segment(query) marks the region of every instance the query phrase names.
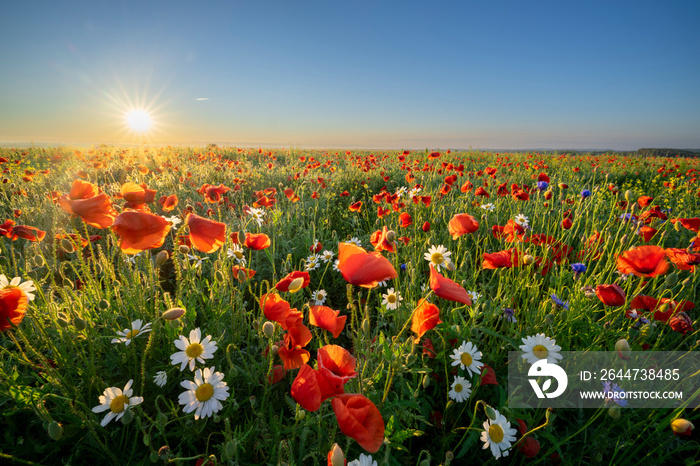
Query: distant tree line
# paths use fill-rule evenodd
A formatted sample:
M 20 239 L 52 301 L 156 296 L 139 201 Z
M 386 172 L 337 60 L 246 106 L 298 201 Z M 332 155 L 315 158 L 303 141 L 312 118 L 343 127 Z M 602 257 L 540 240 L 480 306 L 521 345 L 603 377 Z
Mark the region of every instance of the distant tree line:
M 658 157 L 700 157 L 700 151 L 694 150 L 671 149 L 669 148 L 641 148 L 637 150 L 637 155 L 641 156 Z

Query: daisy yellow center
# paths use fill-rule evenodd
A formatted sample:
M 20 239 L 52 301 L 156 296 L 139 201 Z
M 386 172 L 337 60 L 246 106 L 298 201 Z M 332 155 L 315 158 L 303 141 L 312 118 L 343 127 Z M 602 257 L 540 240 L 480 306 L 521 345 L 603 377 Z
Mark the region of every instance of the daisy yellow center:
M 204 383 L 197 388 L 195 392 L 195 396 L 198 401 L 203 402 L 207 401 L 212 397 L 214 393 L 214 389 L 212 385 L 208 383 Z
M 119 395 L 113 399 L 110 403 L 110 410 L 114 413 L 120 413 L 125 410 L 125 405 L 128 405 L 129 401 L 128 397 L 124 395 Z
M 438 252 L 434 252 L 431 256 L 431 262 L 438 265 L 443 263 L 444 261 L 444 257 L 442 253 Z
M 392 304 L 396 302 L 397 300 L 397 298 L 395 294 L 389 294 L 391 295 L 387 295 L 387 302 Z
M 504 432 L 500 425 L 494 424 L 492 424 L 489 428 L 488 432 L 490 438 L 493 442 L 497 444 L 502 442 L 504 438 Z
M 454 388 L 455 392 L 460 393 L 461 393 L 463 389 L 463 385 L 461 384 L 456 384 Z
M 138 329 L 133 329 L 127 333 L 125 337 L 127 339 L 131 339 L 137 336 L 140 332 L 140 330 Z
M 242 259 L 244 257 L 242 251 L 234 251 L 234 254 L 237 259 Z
M 539 358 L 540 359 L 544 359 L 548 357 L 548 350 L 542 345 L 536 345 L 533 349 L 533 354 Z
M 191 343 L 186 349 L 185 351 L 186 355 L 190 358 L 195 358 L 199 357 L 203 353 L 204 349 L 202 345 L 199 343 Z
M 462 354 L 460 358 L 461 359 L 461 363 L 466 366 L 470 366 L 472 364 L 473 360 L 472 356 L 468 353 L 467 354 L 466 352 Z

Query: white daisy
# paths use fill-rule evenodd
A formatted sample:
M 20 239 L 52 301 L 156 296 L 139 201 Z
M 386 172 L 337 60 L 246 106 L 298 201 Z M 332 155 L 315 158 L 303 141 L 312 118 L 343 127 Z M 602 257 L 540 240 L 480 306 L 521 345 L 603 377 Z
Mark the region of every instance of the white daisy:
M 119 420 L 124 414 L 128 408 L 142 403 L 143 397 L 132 397 L 132 392 L 131 387 L 133 379 L 128 381 L 123 391 L 121 389 L 114 387 L 107 388 L 99 398 L 100 405 L 93 408 L 91 412 L 99 413 L 110 410 L 100 423 L 103 427 L 113 419 Z
M 204 363 L 204 359 L 209 359 L 213 358 L 213 353 L 218 349 L 216 342 L 211 341 L 211 335 L 209 335 L 203 340 L 201 340 L 201 332 L 199 328 L 190 331 L 189 340 L 181 334 L 178 338 L 180 339 L 174 341 L 175 346 L 182 351 L 171 354 L 171 361 L 173 365 L 181 364 L 180 372 L 189 364 L 189 368 L 193 371 L 195 366 L 195 361 L 199 361 L 200 363 Z
M 421 188 L 419 187 L 413 187 L 409 192 L 409 197 L 411 197 L 411 198 L 417 195 L 421 190 Z
M 467 400 L 471 394 L 471 383 L 465 379 L 459 376 L 456 376 L 454 381 L 448 394 L 450 398 L 458 402 L 463 402 Z
M 424 259 L 428 261 L 434 266 L 437 271 L 441 271 L 441 268 L 446 268 L 448 263 L 450 262 L 450 258 L 451 252 L 446 249 L 442 244 L 438 246 L 431 246 L 426 254 L 424 253 Z
M 517 214 L 514 218 L 515 223 L 519 225 L 524 227 L 528 227 L 529 225 L 529 218 L 522 214 Z
M 327 292 L 326 291 L 322 289 L 323 290 L 318 290 L 313 292 L 312 294 L 312 298 L 314 301 L 315 305 L 320 306 L 322 306 L 325 302 L 327 296 Z
M 126 257 L 124 259 L 125 263 L 135 264 L 136 260 L 136 258 L 141 256 L 142 253 L 138 252 L 140 253 L 138 253 L 131 255 L 126 255 Z
M 359 247 L 362 247 L 361 241 L 356 237 L 350 238 L 352 239 L 345 241 L 348 243 L 354 244 L 355 245 Z
M 492 421 L 489 418 L 483 425 L 485 430 L 481 434 L 481 439 L 484 443 L 483 449 L 490 448 L 493 455 L 497 459 L 503 456 L 508 456 L 509 452 L 508 450 L 516 439 L 516 429 L 510 427 L 510 422 L 501 414 L 496 409 L 496 419 Z
M 317 254 L 313 254 L 309 256 L 308 256 L 305 261 L 305 271 L 308 272 L 316 269 L 320 267 L 320 258 L 321 256 Z
M 382 295 L 382 305 L 386 306 L 387 309 L 391 310 L 395 310 L 398 306 L 402 299 L 400 292 L 394 290 L 394 288 L 387 289 L 387 293 Z
M 239 244 L 233 244 L 233 248 L 228 248 L 227 253 L 227 258 L 234 258 L 237 262 L 239 264 L 245 265 L 246 259 L 243 249 Z
M 177 215 L 172 215 L 174 216 L 166 217 L 165 216 L 166 221 L 167 221 L 172 224 L 173 229 L 176 229 L 177 225 L 181 223 L 182 221 L 182 219 Z
M 143 325 L 142 319 L 138 319 L 133 321 L 131 325 L 131 329 L 125 329 L 122 331 L 118 331 L 116 332 L 119 337 L 111 340 L 111 343 L 124 343 L 127 347 L 134 338 L 141 334 L 143 334 L 151 331 L 151 323 Z
M 482 354 L 475 345 L 470 342 L 463 341 L 459 348 L 454 349 L 453 353 L 450 357 L 453 359 L 452 366 L 457 366 L 458 364 L 462 370 L 467 370 L 469 374 L 480 374 L 481 368 L 483 364 L 481 361 Z
M 167 382 L 167 373 L 164 371 L 158 371 L 154 377 L 153 380 L 155 384 L 159 387 L 163 387 Z
M 257 222 L 259 226 L 263 224 L 263 218 L 266 213 L 262 208 L 252 208 L 252 207 L 248 209 L 248 213 L 253 219 L 253 220 Z
M 333 264 L 333 270 L 337 272 L 340 272 L 340 270 L 338 266 L 339 264 L 339 259 L 336 259 Z
M 482 204 L 481 207 L 482 209 L 487 211 L 491 211 L 495 210 L 495 205 L 492 203 L 485 203 L 487 204 Z
M 215 372 L 215 367 L 196 370 L 194 377 L 194 381 L 186 380 L 181 382 L 181 386 L 187 390 L 179 395 L 178 400 L 180 404 L 184 405 L 183 412 L 188 413 L 195 412 L 195 420 L 202 418 L 208 417 L 222 409 L 221 401 L 226 400 L 229 396 L 227 383 L 223 382 L 224 374 L 220 372 Z
M 333 258 L 335 254 L 333 251 L 325 250 L 324 250 L 321 255 L 321 260 L 325 263 L 326 263 L 333 259 Z
M 408 189 L 406 187 L 402 186 L 403 187 L 398 188 L 395 194 L 398 198 L 400 198 L 406 193 Z
M 481 296 L 481 294 L 476 292 L 477 291 L 469 291 L 467 292 L 472 302 L 473 303 L 477 301 Z
M 29 301 L 33 301 L 35 299 L 35 295 L 31 292 L 36 291 L 36 289 L 32 280 L 24 281 L 23 283 L 21 277 L 14 277 L 10 282 L 4 274 L 0 274 L 0 289 L 15 287 L 20 288 L 24 293 Z
M 201 267 L 203 260 L 207 260 L 208 258 L 209 257 L 204 257 L 202 258 L 198 256 L 187 254 L 188 259 L 193 262 L 194 262 L 194 267 L 197 268 Z
M 347 466 L 377 466 L 377 461 L 373 459 L 371 455 L 366 455 L 361 453 L 358 459 L 352 461 L 348 463 L 347 462 Z
M 549 364 L 557 363 L 558 360 L 562 359 L 562 355 L 559 354 L 561 347 L 555 344 L 555 340 L 548 337 L 541 333 L 539 333 L 534 336 L 530 336 L 521 339 L 524 344 L 519 347 L 523 351 L 522 358 L 531 364 L 535 363 L 541 359 L 546 359 Z

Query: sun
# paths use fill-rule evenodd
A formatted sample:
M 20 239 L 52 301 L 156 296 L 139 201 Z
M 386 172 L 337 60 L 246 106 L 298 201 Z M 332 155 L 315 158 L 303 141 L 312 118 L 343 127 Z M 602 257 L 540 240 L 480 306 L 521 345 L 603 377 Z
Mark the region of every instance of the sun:
M 125 115 L 125 120 L 130 130 L 137 133 L 144 133 L 149 131 L 153 123 L 150 114 L 146 110 L 140 109 L 133 109 L 128 111 Z

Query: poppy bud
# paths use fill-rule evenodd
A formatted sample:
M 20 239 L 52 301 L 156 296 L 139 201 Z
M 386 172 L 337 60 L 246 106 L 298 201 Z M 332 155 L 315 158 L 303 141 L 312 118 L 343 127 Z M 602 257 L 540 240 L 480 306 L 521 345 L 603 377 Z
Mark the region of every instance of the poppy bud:
M 239 270 L 237 276 L 238 280 L 241 282 L 243 282 L 247 280 L 248 276 L 243 270 Z
M 190 252 L 190 248 L 186 245 L 180 245 L 178 249 L 179 252 L 183 254 L 186 254 Z
M 430 229 L 430 224 L 429 222 L 425 222 L 422 226 L 422 230 L 425 232 L 428 232 Z
M 328 454 L 328 464 L 332 466 L 345 466 L 345 458 L 343 452 L 336 442 L 331 449 Z
M 386 239 L 390 242 L 391 242 L 395 241 L 396 237 L 396 233 L 392 230 L 389 230 L 386 235 Z
M 640 329 L 640 335 L 644 338 L 649 338 L 653 335 L 654 329 L 652 324 L 644 324 Z
M 274 332 L 274 325 L 271 321 L 266 321 L 263 325 L 263 333 L 268 339 L 273 337 Z
M 166 445 L 161 447 L 158 451 L 158 456 L 159 456 L 161 460 L 166 461 L 170 458 L 170 450 L 169 446 Z
M 485 409 L 486 414 L 489 419 L 493 421 L 495 421 L 498 413 L 490 406 L 487 405 Z
M 65 253 L 71 253 L 75 251 L 75 249 L 73 244 L 69 239 L 65 238 L 61 240 L 61 247 Z
M 523 256 L 523 263 L 526 265 L 531 265 L 535 262 L 535 258 L 532 256 L 528 254 L 528 255 Z
M 45 265 L 45 261 L 42 255 L 35 255 L 33 259 L 34 265 L 37 267 L 42 267 Z
M 630 346 L 627 340 L 625 339 L 619 339 L 615 344 L 615 348 L 618 352 L 619 356 L 624 359 L 629 359 L 631 355 L 631 351 Z
M 238 233 L 238 240 L 239 244 L 245 244 L 246 236 L 245 232 L 243 230 L 239 230 Z
M 626 234 L 620 239 L 620 243 L 623 244 L 627 242 L 627 236 Z
M 76 329 L 76 330 L 81 331 L 85 330 L 86 326 L 86 321 L 79 317 L 77 317 L 73 319 L 73 324 Z
M 64 328 L 68 326 L 68 321 L 64 318 L 59 315 L 56 320 L 59 325 Z
M 633 196 L 633 194 L 630 190 L 626 190 L 624 194 L 625 199 L 629 202 L 630 202 Z
M 685 419 L 679 418 L 671 422 L 671 428 L 676 435 L 682 435 L 687 436 L 691 435 L 693 428 L 694 430 L 694 425 L 689 421 Z
M 270 348 L 270 352 L 272 355 L 276 355 L 279 351 L 279 347 L 276 345 L 272 345 Z
M 546 190 L 544 194 L 545 199 L 549 200 L 550 199 L 551 199 L 553 194 L 551 190 Z
M 445 265 L 448 270 L 450 271 L 454 271 L 456 268 L 453 262 L 451 261 L 447 261 Z
M 178 319 L 184 315 L 186 311 L 182 308 L 179 308 L 175 307 L 177 308 L 172 308 L 164 312 L 163 311 L 162 317 L 163 319 L 171 321 Z
M 679 222 L 675 222 L 674 225 L 674 229 L 678 232 L 680 232 L 682 229 L 682 224 Z
M 362 322 L 362 329 L 363 333 L 369 333 L 370 329 L 370 323 L 368 318 L 366 317 L 365 317 Z
M 145 446 L 150 446 L 150 437 L 148 434 L 144 434 L 142 438 L 142 440 Z
M 425 374 L 422 381 L 422 386 L 425 390 L 430 384 L 430 378 L 428 374 Z
M 225 279 L 224 275 L 223 274 L 220 270 L 217 270 L 215 273 L 215 278 L 217 282 L 219 282 L 223 283 Z
M 619 405 L 615 404 L 608 409 L 608 414 L 611 418 L 615 419 L 619 419 L 621 416 L 621 409 Z
M 63 429 L 61 425 L 57 422 L 56 421 L 52 421 L 48 426 L 48 433 L 50 437 L 51 438 L 56 441 L 60 440 L 63 434 Z
M 162 250 L 157 255 L 155 259 L 156 266 L 159 267 L 163 266 L 165 262 L 169 259 L 169 255 L 168 251 Z
M 686 287 L 690 285 L 691 281 L 691 279 L 690 278 L 686 278 L 682 283 L 682 287 Z
M 160 411 L 156 417 L 156 421 L 159 425 L 163 426 L 168 423 L 168 418 L 167 414 L 161 412 Z
M 226 459 L 231 460 L 234 458 L 236 451 L 237 447 L 237 443 L 235 439 L 234 440 L 230 440 L 225 444 L 224 451 L 224 455 L 223 455 Z
M 302 288 L 304 282 L 304 278 L 302 277 L 298 277 L 294 279 L 289 283 L 288 290 L 290 293 L 294 293 L 298 291 Z
M 666 286 L 670 288 L 671 287 L 675 286 L 678 282 L 679 278 L 676 272 L 667 275 L 665 279 Z
M 133 410 L 127 409 L 124 413 L 121 419 L 122 424 L 126 425 L 132 422 L 134 418 L 134 415 L 132 411 Z

